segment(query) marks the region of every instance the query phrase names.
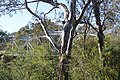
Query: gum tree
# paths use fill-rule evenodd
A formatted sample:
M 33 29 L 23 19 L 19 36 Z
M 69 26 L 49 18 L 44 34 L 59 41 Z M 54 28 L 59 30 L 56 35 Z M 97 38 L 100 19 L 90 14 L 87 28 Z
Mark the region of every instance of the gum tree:
M 76 28 L 83 16 L 85 11 L 90 3 L 91 1 L 92 0 L 88 0 L 85 4 L 84 7 L 81 12 L 77 20 L 76 17 L 76 0 L 71 0 L 70 3 L 70 10 L 65 4 L 61 3 L 57 2 L 58 1 L 45 0 L 41 0 L 41 1 L 52 5 L 53 7 L 50 11 L 55 8 L 63 8 L 64 12 L 63 30 L 61 37 L 61 45 L 59 46 L 53 41 L 48 32 L 45 26 L 44 27 L 44 23 L 40 17 L 36 14 L 29 8 L 27 0 L 25 0 L 25 5 L 27 10 L 32 14 L 38 18 L 41 25 L 46 35 L 46 36 L 51 43 L 58 52 L 59 54 L 59 67 L 57 79 L 60 80 L 62 79 L 62 72 L 64 75 L 64 80 L 68 80 L 69 78 L 69 76 L 68 71 L 69 67 L 65 65 L 69 63 L 70 55 L 71 55 L 72 43 L 74 37 L 75 31 Z
M 111 0 L 92 0 L 90 5 L 88 9 L 85 11 L 88 13 L 85 13 L 83 20 L 84 21 L 80 22 L 88 25 L 94 29 L 97 34 L 98 42 L 98 48 L 100 60 L 102 56 L 101 52 L 102 53 L 104 45 L 104 37 L 105 39 L 104 33 L 105 29 L 106 31 L 110 29 L 113 29 L 113 27 L 119 24 L 119 15 L 120 17 L 119 12 L 120 14 L 119 9 L 119 4 L 120 4 L 118 0 L 115 1 Z

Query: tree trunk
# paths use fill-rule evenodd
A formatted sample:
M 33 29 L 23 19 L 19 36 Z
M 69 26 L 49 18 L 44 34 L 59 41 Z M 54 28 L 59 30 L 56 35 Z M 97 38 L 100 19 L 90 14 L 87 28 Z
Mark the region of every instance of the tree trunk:
M 58 67 L 58 71 L 57 80 L 62 80 L 61 77 L 62 79 L 62 75 L 63 67 L 64 67 L 63 64 L 63 59 L 64 55 L 60 53 L 59 56 L 59 60 Z
M 101 60 L 102 55 L 102 53 L 101 55 L 102 49 L 104 45 L 104 37 L 103 30 L 102 29 L 103 25 L 101 25 L 100 14 L 100 2 L 96 0 L 92 0 L 93 7 L 94 9 L 94 13 L 96 21 L 96 23 L 99 29 L 97 34 L 98 40 L 98 44 L 99 56 Z
M 71 53 L 72 45 L 73 38 L 75 30 L 76 29 L 72 27 L 74 26 L 70 26 L 73 24 L 69 21 L 68 20 L 67 24 L 64 25 L 64 34 L 62 42 L 61 49 L 59 53 L 60 54 L 59 57 L 59 62 L 58 66 L 59 64 L 58 68 L 59 68 L 58 76 L 57 80 L 61 80 L 61 78 L 64 78 L 64 80 L 69 80 L 69 71 L 68 73 L 69 69 L 69 66 L 68 66 Z M 64 76 L 62 76 L 63 73 Z
M 88 27 L 86 23 L 85 29 L 84 32 L 83 36 L 84 34 L 83 41 L 84 53 L 85 58 L 86 56 L 86 43 L 87 31 Z
M 62 70 L 60 71 L 59 72 L 58 77 L 59 75 L 58 80 L 61 80 L 61 77 L 60 79 L 62 72 L 63 69 L 64 79 L 65 80 L 69 80 L 70 79 L 69 72 L 69 65 L 67 64 L 71 63 L 69 61 L 71 54 L 72 44 L 74 36 L 75 30 L 77 26 L 79 23 L 79 22 L 82 18 L 84 13 L 91 1 L 91 0 L 88 1 L 88 2 L 84 7 L 83 11 L 82 11 L 80 16 L 79 17 L 77 21 L 76 19 L 76 0 L 71 0 L 70 10 L 71 14 L 70 16 L 70 20 L 66 20 L 68 21 L 64 24 L 64 34 L 61 47 L 60 59 L 59 64 L 59 70 Z M 64 54 L 66 55 L 63 55 Z
M 102 58 L 102 54 L 100 53 L 104 50 L 102 50 L 104 45 L 104 36 L 103 32 L 98 32 L 97 36 L 98 38 L 98 47 L 100 60 Z

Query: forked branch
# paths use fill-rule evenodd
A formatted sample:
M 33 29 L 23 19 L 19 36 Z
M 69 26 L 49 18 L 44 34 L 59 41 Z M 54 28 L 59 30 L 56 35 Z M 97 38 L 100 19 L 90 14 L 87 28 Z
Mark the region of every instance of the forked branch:
M 77 23 L 78 25 L 83 16 L 85 11 L 91 2 L 91 0 L 88 0 L 88 1 L 85 5 L 82 11 L 82 12 L 77 20 Z
M 52 39 L 49 34 L 42 21 L 40 17 L 31 10 L 28 6 L 27 0 L 25 0 L 25 5 L 27 10 L 33 15 L 39 19 L 39 22 L 46 36 L 46 37 L 51 43 L 56 50 L 59 51 L 58 48 L 58 47 L 54 41 Z

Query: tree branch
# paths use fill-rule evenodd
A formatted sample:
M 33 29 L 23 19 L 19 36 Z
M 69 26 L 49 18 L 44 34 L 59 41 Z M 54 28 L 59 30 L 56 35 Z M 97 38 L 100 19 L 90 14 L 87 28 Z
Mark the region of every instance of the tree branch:
M 97 33 L 98 31 L 92 24 L 87 21 L 88 22 L 82 21 L 79 23 L 83 24 L 81 23 L 86 24 L 87 24 L 91 26 Z
M 76 0 L 71 0 L 70 9 L 70 13 L 71 11 L 70 16 L 70 20 L 74 20 L 75 22 L 76 18 Z
M 28 6 L 27 0 L 25 0 L 25 5 L 27 10 L 33 15 L 39 19 L 39 22 L 44 32 L 48 39 L 56 50 L 59 51 L 58 48 L 58 47 L 52 39 L 47 31 L 47 30 L 43 24 L 42 20 L 41 19 L 38 15 L 31 11 L 29 7 Z
M 91 3 L 91 0 L 88 0 L 88 2 L 83 9 L 82 12 L 76 22 L 77 22 L 78 25 L 83 16 L 85 11 L 90 3 Z
M 69 11 L 66 5 L 62 3 L 58 3 L 56 4 L 57 6 L 56 7 L 62 8 L 64 11 L 64 20 L 68 20 L 69 15 Z
M 46 15 L 50 13 L 50 12 L 56 8 L 58 7 L 53 7 L 53 8 L 48 11 L 48 12 L 44 14 L 44 19 Z

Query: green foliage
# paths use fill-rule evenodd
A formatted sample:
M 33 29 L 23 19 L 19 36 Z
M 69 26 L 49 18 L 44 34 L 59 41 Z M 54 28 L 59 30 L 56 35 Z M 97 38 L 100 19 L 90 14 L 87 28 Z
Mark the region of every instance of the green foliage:
M 119 80 L 120 78 L 120 42 L 118 39 L 114 39 L 112 38 L 113 36 L 109 35 L 111 36 L 106 36 L 105 41 L 105 43 L 102 55 L 102 59 L 99 58 L 99 55 L 97 45 L 97 39 L 96 37 L 88 36 L 86 40 L 85 49 L 84 48 L 83 43 L 83 39 L 81 36 L 77 36 L 74 40 L 74 43 L 71 56 L 69 67 L 69 73 L 71 80 Z M 0 80 L 23 80 L 54 80 L 56 79 L 57 69 L 58 60 L 58 56 L 56 53 L 49 44 L 47 41 L 46 43 L 39 45 L 41 46 L 36 46 L 33 42 L 32 44 L 34 47 L 34 49 L 28 51 L 22 48 L 20 49 L 13 49 L 7 48 L 6 55 L 10 54 L 15 55 L 17 54 L 17 58 L 15 59 L 14 59 L 6 64 L 2 63 L 2 61 L 0 61 L 0 66 L 1 70 L 0 71 Z
M 102 54 L 102 59 L 99 58 L 99 55 L 97 47 L 97 39 L 94 37 L 89 37 L 88 35 L 86 42 L 86 47 L 85 51 L 86 49 L 85 53 L 82 48 L 84 47 L 80 45 L 83 45 L 83 39 L 79 37 L 79 38 L 74 40 L 74 43 L 72 51 L 72 55 L 70 67 L 70 74 L 71 80 L 119 80 L 120 78 L 120 55 L 119 57 L 120 53 L 120 45 L 119 47 L 120 42 L 119 41 L 115 41 L 115 40 L 111 38 L 113 36 L 108 37 L 108 35 L 105 40 L 105 45 L 104 50 Z
M 57 60 L 56 57 L 52 58 L 54 59 L 49 59 L 51 56 L 48 51 L 50 50 L 44 48 L 48 46 L 47 44 L 43 44 L 45 45 L 38 46 L 33 50 L 29 51 L 23 50 L 25 49 L 17 50 L 13 50 L 15 51 L 11 50 L 10 52 L 10 50 L 5 53 L 11 55 L 9 54 L 15 55 L 15 54 L 17 55 L 17 59 L 15 59 L 11 61 L 6 64 L 3 64 L 1 61 L 0 66 L 1 70 L 0 71 L 0 80 L 51 80 L 56 78 L 56 70 L 57 66 L 56 63 Z M 12 52 L 16 51 L 15 52 L 15 53 Z M 56 60 L 55 62 L 54 60 L 55 60 Z
M 105 43 L 102 55 L 102 59 L 99 58 L 99 55 L 97 45 L 97 38 L 92 36 L 87 36 L 86 41 L 85 48 L 84 50 L 83 40 L 82 36 L 77 36 L 74 40 L 72 52 L 70 62 L 70 64 L 68 64 L 69 68 L 69 75 L 71 80 L 119 80 L 120 78 L 120 41 L 117 39 L 113 39 L 114 36 L 110 35 L 107 35 L 105 38 Z M 35 47 L 34 48 L 33 50 L 25 50 L 25 49 L 21 47 L 20 49 L 10 49 L 10 47 L 8 47 L 6 52 L 4 53 L 7 55 L 17 55 L 17 58 L 12 60 L 9 62 L 5 64 L 0 61 L 0 80 L 2 79 L 3 80 L 56 80 L 58 64 L 58 56 L 57 54 L 52 48 L 49 44 L 50 43 L 46 41 L 46 42 L 38 46 L 34 43 L 31 44 Z

